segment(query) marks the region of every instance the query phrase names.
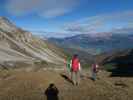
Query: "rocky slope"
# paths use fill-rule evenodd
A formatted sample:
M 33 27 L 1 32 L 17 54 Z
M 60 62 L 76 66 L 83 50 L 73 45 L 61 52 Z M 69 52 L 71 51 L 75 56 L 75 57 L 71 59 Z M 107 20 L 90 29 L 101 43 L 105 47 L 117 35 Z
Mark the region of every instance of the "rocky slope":
M 58 65 L 58 66 L 63 64 L 64 63 L 64 59 L 65 55 L 59 51 L 54 50 L 54 49 L 58 49 L 57 47 L 53 46 L 46 41 L 43 40 L 37 37 L 32 35 L 30 32 L 26 31 L 23 30 L 17 27 L 13 24 L 7 19 L 2 17 L 0 17 L 0 61 L 1 65 L 14 62 L 29 62 L 33 63 L 34 62 L 43 61 L 47 63 L 50 63 L 54 65 Z M 10 63 L 9 65 L 11 65 Z

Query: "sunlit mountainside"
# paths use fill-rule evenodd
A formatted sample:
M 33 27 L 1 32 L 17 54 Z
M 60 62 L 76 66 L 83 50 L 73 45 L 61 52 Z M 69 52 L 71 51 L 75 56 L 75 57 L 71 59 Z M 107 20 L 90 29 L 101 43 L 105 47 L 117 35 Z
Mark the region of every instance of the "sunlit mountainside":
M 1 65 L 5 66 L 12 65 L 14 63 L 27 63 L 31 64 L 35 62 L 41 62 L 50 63 L 54 65 L 57 65 L 62 66 L 60 65 L 64 63 L 64 57 L 65 57 L 63 53 L 59 52 L 59 50 L 56 46 L 52 46 L 52 44 L 48 43 L 48 42 L 37 37 L 31 34 L 30 32 L 22 30 L 21 28 L 18 28 L 7 19 L 2 17 L 0 17 L 0 61 Z

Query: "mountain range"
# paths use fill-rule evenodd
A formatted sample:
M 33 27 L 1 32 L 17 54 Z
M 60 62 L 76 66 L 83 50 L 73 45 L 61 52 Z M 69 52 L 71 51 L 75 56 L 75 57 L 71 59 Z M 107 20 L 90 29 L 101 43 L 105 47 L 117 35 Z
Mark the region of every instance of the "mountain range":
M 36 36 L 32 35 L 33 34 L 29 32 L 17 27 L 17 26 L 10 22 L 7 18 L 1 17 L 0 18 L 0 65 L 3 66 L 14 66 L 14 63 L 27 63 L 42 62 L 49 64 L 61 66 L 64 62 L 64 57 L 65 57 L 64 53 L 60 51 L 58 47 L 55 46 L 50 43 L 49 43 L 45 40 L 43 40 L 40 38 Z
M 118 34 L 118 30 L 114 32 L 117 32 L 117 33 L 97 33 L 99 34 L 92 36 L 94 35 L 86 34 L 82 34 L 70 37 L 62 38 L 49 38 L 49 41 L 53 41 L 51 42 L 55 43 L 60 46 L 66 48 L 79 50 L 87 52 L 91 54 L 96 55 L 101 53 L 113 51 L 117 50 L 133 48 L 132 41 L 133 43 L 133 35 L 131 33 L 133 33 L 133 29 L 132 32 L 130 29 L 130 33 L 126 33 L 127 32 L 120 34 L 120 33 Z

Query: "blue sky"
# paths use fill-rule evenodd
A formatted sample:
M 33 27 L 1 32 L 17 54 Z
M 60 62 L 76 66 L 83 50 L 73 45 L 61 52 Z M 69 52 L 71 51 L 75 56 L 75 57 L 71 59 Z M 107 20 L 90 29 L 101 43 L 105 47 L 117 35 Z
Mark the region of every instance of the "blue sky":
M 133 5 L 133 0 L 0 0 L 0 16 L 3 16 L 8 18 L 18 26 L 23 28 L 23 29 L 31 31 L 34 34 L 39 35 L 43 35 L 49 37 L 53 36 L 54 37 L 64 37 L 79 34 L 89 34 L 94 35 L 95 33 L 104 32 L 109 32 L 113 30 L 126 28 L 133 28 L 133 8 L 132 3 Z

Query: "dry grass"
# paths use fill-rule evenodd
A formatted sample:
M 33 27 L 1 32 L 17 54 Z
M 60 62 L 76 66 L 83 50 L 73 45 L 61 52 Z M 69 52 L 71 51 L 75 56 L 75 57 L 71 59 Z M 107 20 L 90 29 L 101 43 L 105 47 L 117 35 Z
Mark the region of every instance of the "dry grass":
M 100 79 L 95 82 L 94 82 L 87 77 L 83 77 L 79 86 L 74 86 L 62 77 L 59 74 L 63 72 L 47 71 L 40 71 L 36 72 L 30 71 L 32 72 L 19 71 L 11 70 L 9 71 L 1 71 L 0 74 L 0 100 L 46 100 L 46 95 L 45 97 L 44 93 L 46 89 L 49 85 L 50 83 L 54 83 L 59 90 L 59 100 L 133 100 L 133 88 L 132 83 L 133 85 L 133 79 L 131 78 L 116 78 L 106 77 L 110 74 L 106 72 L 100 72 L 99 74 Z M 121 84 L 125 84 L 126 85 L 121 85 Z

